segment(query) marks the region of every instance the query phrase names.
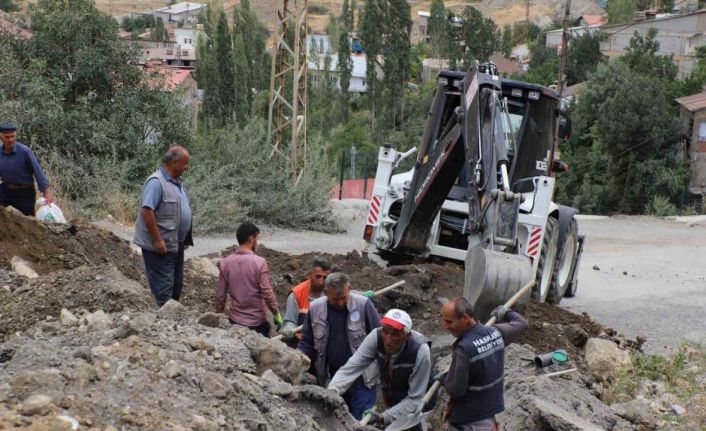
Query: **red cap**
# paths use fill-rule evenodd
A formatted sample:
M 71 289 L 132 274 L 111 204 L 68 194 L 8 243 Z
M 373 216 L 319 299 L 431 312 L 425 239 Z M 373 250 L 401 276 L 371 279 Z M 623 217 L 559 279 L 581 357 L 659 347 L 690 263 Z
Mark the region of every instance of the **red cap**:
M 393 328 L 397 330 L 404 330 L 405 326 L 401 323 L 392 319 L 385 317 L 383 317 L 380 321 L 380 325 L 385 325 Z

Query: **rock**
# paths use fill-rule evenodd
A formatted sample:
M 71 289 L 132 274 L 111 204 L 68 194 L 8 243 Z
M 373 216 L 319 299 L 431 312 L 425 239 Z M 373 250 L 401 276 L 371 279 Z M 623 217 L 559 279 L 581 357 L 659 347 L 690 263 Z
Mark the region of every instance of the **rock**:
M 18 275 L 26 278 L 33 279 L 40 277 L 27 261 L 18 256 L 13 256 L 10 262 L 11 268 L 14 273 Z
M 45 415 L 48 413 L 52 403 L 52 399 L 48 396 L 40 394 L 36 395 L 33 395 L 26 399 L 22 404 L 20 411 L 24 416 Z
M 215 327 L 213 328 L 219 327 L 221 320 L 222 314 L 215 313 L 211 312 L 207 312 L 200 316 L 198 323 L 205 326 L 210 327 Z
M 534 404 L 533 421 L 544 426 L 540 429 L 546 429 L 556 431 L 602 431 L 602 428 L 575 414 L 548 402 L 534 397 L 532 404 Z
M 685 414 L 686 413 L 686 409 L 679 405 L 675 404 L 673 405 L 672 406 L 672 410 L 676 415 L 681 416 Z
M 157 314 L 162 317 L 169 319 L 175 320 L 180 318 L 185 314 L 187 310 L 182 304 L 177 301 L 170 299 L 158 310 Z
M 214 277 L 218 277 L 219 273 L 219 269 L 214 262 L 207 258 L 201 257 L 197 258 L 193 258 L 189 261 L 192 269 L 198 272 L 208 276 Z
M 68 310 L 64 308 L 63 307 L 60 313 L 60 321 L 63 326 L 69 326 L 69 327 L 77 325 L 79 320 L 75 315 Z
M 565 328 L 564 332 L 566 336 L 573 345 L 577 347 L 583 347 L 586 343 L 589 337 L 588 333 L 578 324 L 571 324 Z
M 647 426 L 650 428 L 656 426 L 659 420 L 659 419 L 650 409 L 649 405 L 645 402 L 641 400 L 636 399 L 623 403 L 611 405 L 611 408 L 617 415 L 635 424 Z
M 217 398 L 222 399 L 227 397 L 231 391 L 231 389 L 223 383 L 223 377 L 218 375 L 214 373 L 206 373 L 200 382 L 201 388 L 204 392 L 206 392 Z
M 167 377 L 171 379 L 172 379 L 179 376 L 183 373 L 182 372 L 181 368 L 177 362 L 173 360 L 171 360 L 165 365 L 164 370 L 164 372 Z
M 596 265 L 595 264 L 592 268 L 593 270 L 598 271 L 600 270 L 600 267 Z
M 129 322 L 129 326 L 133 329 L 139 333 L 142 333 L 149 329 L 155 322 L 155 315 L 151 313 L 142 313 L 132 318 Z
M 595 338 L 589 338 L 586 344 L 585 351 L 585 358 L 589 369 L 594 376 L 600 381 L 613 380 L 619 370 L 632 369 L 632 362 L 628 352 L 619 349 L 617 345 L 612 341 Z
M 194 351 L 205 351 L 209 354 L 212 354 L 215 350 L 214 346 L 200 339 L 191 339 L 188 341 L 190 348 Z
M 85 315 L 84 318 L 88 327 L 93 328 L 99 330 L 105 330 L 109 329 L 112 325 L 112 321 L 111 317 L 106 314 L 103 310 L 97 310 L 96 312 Z
M 218 430 L 219 426 L 217 423 L 208 420 L 202 416 L 194 414 L 192 417 L 192 422 L 191 426 L 194 431 L 214 431 Z
M 291 395 L 294 391 L 293 386 L 285 382 L 271 370 L 267 369 L 262 375 L 261 381 L 267 389 L 269 393 L 274 395 L 281 396 L 285 397 Z
M 413 287 L 419 289 L 423 290 L 427 290 L 432 287 L 431 276 L 427 274 L 410 274 L 405 277 L 406 282 Z
M 399 276 L 405 274 L 409 272 L 409 267 L 407 266 L 392 266 L 388 268 L 387 269 L 387 273 L 392 276 Z
M 309 358 L 300 351 L 289 348 L 283 343 L 276 341 L 267 341 L 247 346 L 251 350 L 251 355 L 257 366 L 257 374 L 262 375 L 267 369 L 272 370 L 275 374 L 288 383 L 297 383 L 301 374 L 308 370 L 310 363 Z

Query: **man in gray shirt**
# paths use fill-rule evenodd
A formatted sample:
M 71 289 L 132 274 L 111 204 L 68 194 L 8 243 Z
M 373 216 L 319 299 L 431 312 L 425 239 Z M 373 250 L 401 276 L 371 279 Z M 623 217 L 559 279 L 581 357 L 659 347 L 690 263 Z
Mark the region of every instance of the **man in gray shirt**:
M 134 243 L 141 247 L 148 281 L 156 302 L 160 307 L 170 299 L 178 300 L 182 291 L 183 277 L 184 249 L 193 244 L 191 232 L 192 216 L 188 195 L 180 176 L 187 170 L 190 156 L 187 150 L 180 146 L 172 146 L 164 155 L 163 166 L 151 175 L 144 185 L 141 202 L 141 207 L 138 213 L 135 231 Z
M 371 423 L 386 426 L 400 417 L 411 417 L 423 410 L 422 401 L 430 382 L 431 366 L 429 340 L 419 333 L 412 330 L 412 321 L 408 313 L 398 309 L 390 309 L 380 321 L 381 327 L 369 333 L 358 349 L 342 368 L 338 369 L 327 388 L 340 394 L 344 393 L 372 362 L 377 362 L 379 367 L 383 400 L 387 410 L 380 414 L 369 410 L 364 413 L 372 415 Z M 416 427 L 411 430 L 421 429 Z

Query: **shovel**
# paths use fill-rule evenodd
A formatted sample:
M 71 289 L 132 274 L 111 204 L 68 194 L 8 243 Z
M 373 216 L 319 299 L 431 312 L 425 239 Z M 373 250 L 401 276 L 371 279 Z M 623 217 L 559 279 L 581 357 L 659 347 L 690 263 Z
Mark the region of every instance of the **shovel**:
M 396 288 L 406 283 L 402 280 L 374 292 L 376 297 Z M 294 328 L 292 332 L 296 333 L 300 332 L 303 328 L 303 324 Z M 281 340 L 284 336 L 281 334 L 275 336 L 270 339 L 274 340 Z
M 400 431 L 408 429 L 420 423 L 428 416 L 431 411 L 424 413 L 421 411 L 411 418 L 400 418 L 392 422 L 384 431 Z M 523 287 L 503 305 L 507 308 L 511 308 L 522 296 L 531 291 L 535 284 L 532 280 Z M 422 406 L 426 404 L 431 400 L 441 384 L 441 383 L 438 379 L 428 390 L 423 399 L 421 404 Z M 496 322 L 496 318 L 493 316 L 487 321 L 486 326 L 492 325 Z M 443 372 L 448 372 L 448 367 L 447 369 Z

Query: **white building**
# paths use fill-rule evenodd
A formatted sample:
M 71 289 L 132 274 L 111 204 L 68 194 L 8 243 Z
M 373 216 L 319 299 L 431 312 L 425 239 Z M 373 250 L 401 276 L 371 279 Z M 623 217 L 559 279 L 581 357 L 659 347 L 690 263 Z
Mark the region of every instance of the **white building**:
M 319 54 L 333 54 L 333 49 L 330 42 L 330 37 L 327 35 L 311 34 L 307 36 L 307 53 L 311 52 L 314 43 Z
M 312 76 L 312 85 L 319 85 L 322 81 L 328 77 L 337 88 L 340 89 L 340 84 L 337 70 L 338 60 L 338 54 L 332 54 L 328 56 L 330 60 L 327 74 L 326 69 L 326 54 L 319 55 L 318 61 L 309 57 L 308 66 L 308 73 Z M 366 80 L 366 75 L 367 67 L 365 54 L 351 54 L 351 58 L 353 65 L 350 82 L 348 90 L 352 93 L 365 93 L 367 89 Z
M 172 41 L 179 45 L 181 49 L 186 50 L 191 50 L 196 51 L 198 44 L 198 38 L 201 30 L 194 28 L 175 28 L 173 31 L 173 35 L 170 34 Z
M 151 14 L 156 18 L 161 18 L 164 23 L 179 23 L 189 25 L 193 25 L 197 23 L 200 13 L 206 6 L 205 4 L 189 2 L 182 2 L 152 11 Z

